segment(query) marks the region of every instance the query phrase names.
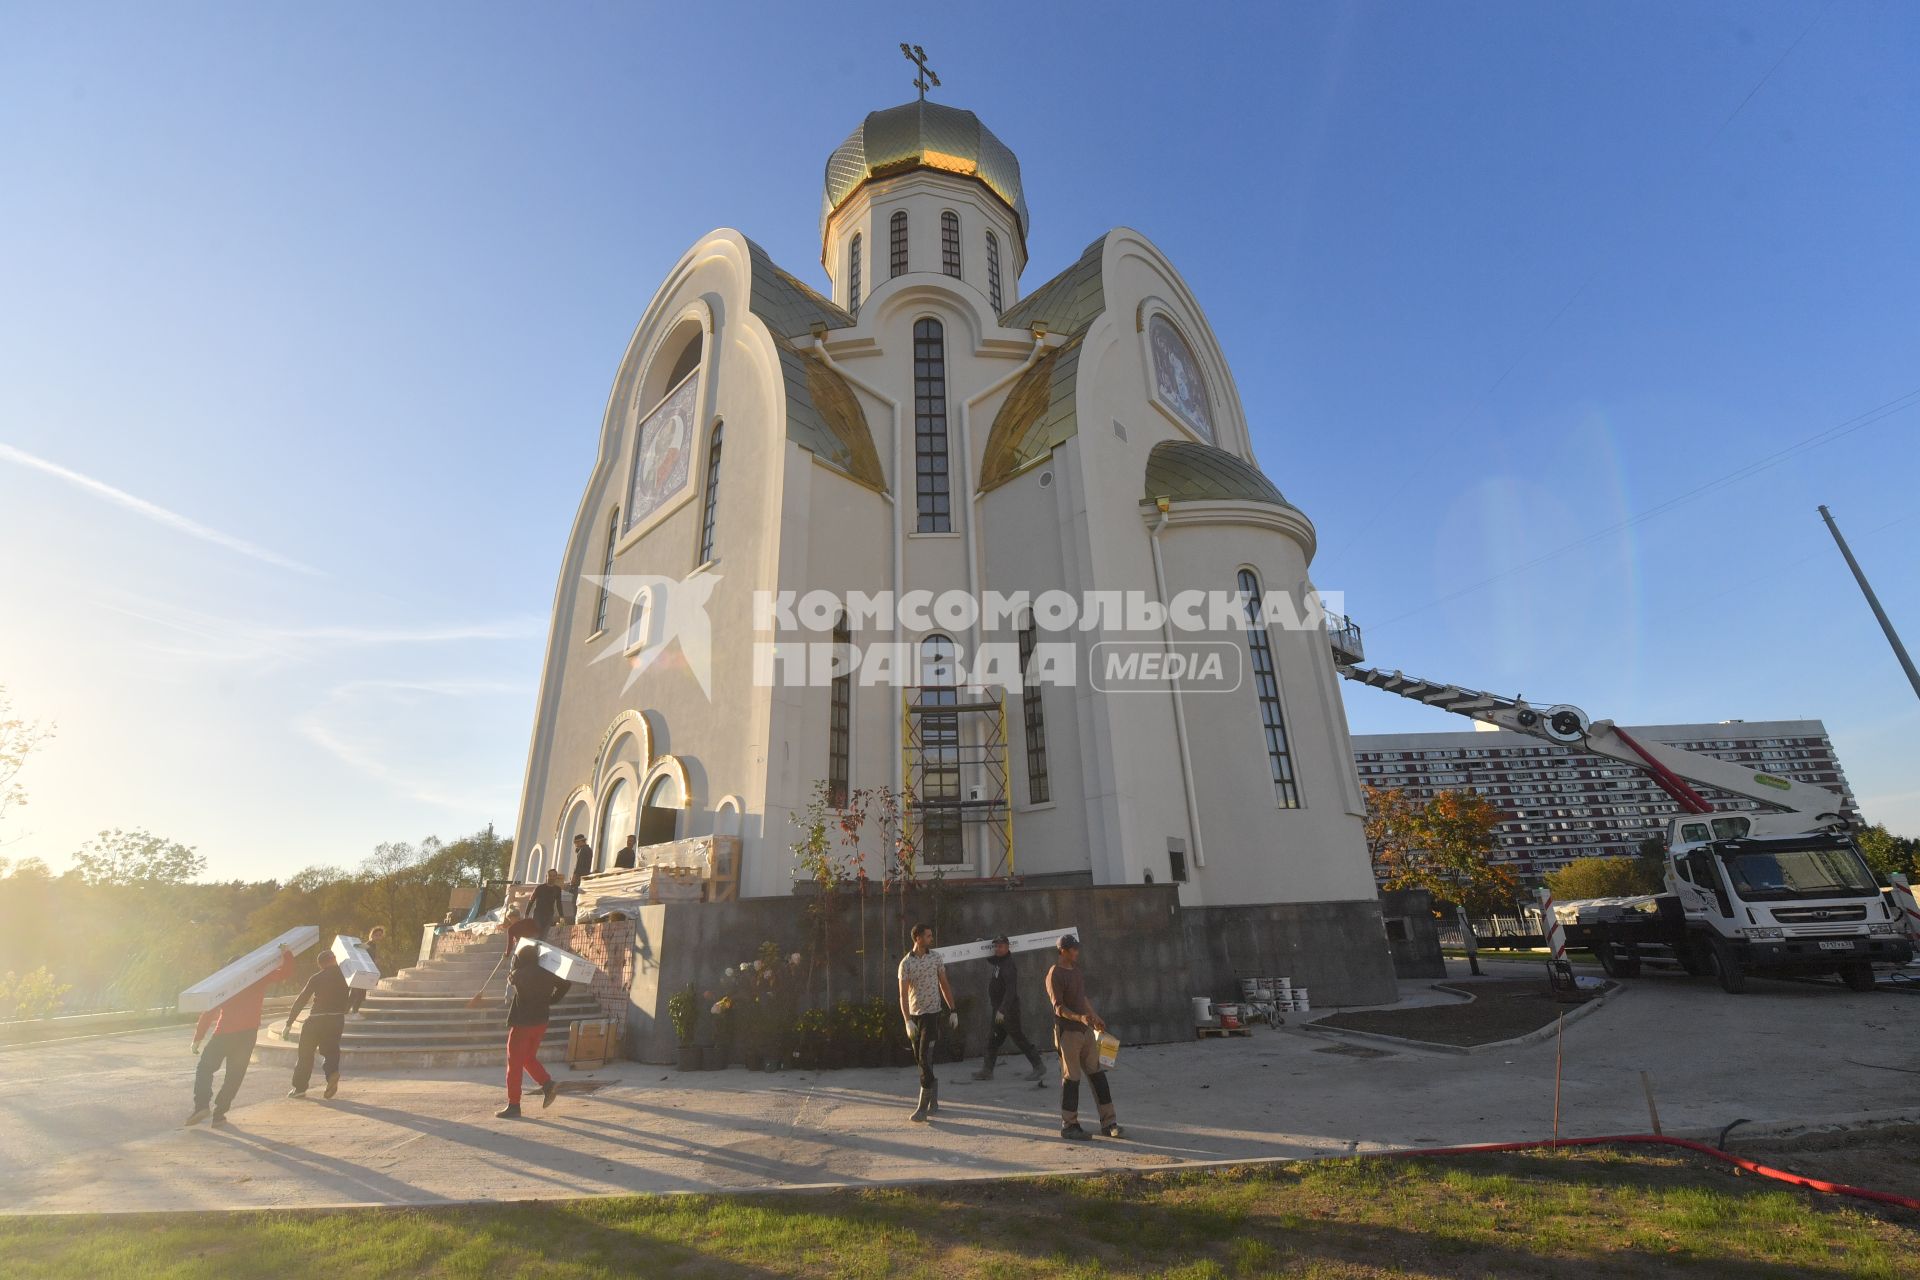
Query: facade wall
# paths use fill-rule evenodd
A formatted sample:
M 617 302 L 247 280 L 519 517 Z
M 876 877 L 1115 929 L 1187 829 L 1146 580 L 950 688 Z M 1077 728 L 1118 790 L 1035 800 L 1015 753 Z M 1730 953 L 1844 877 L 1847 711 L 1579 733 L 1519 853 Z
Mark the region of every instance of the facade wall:
M 1397 998 L 1393 967 L 1376 904 L 1302 903 L 1183 909 L 1172 885 L 922 892 L 907 917 L 936 925 L 936 945 L 1072 926 L 1081 938 L 1090 1001 L 1125 1043 L 1165 1043 L 1192 1038 L 1191 998 L 1235 999 L 1241 975 L 1287 976 L 1309 989 L 1316 1006 L 1386 1003 Z M 637 913 L 630 1017 L 624 1043 L 627 1056 L 646 1062 L 672 1062 L 676 1045 L 666 1000 L 689 985 L 701 992 L 718 989 L 724 969 L 752 958 L 767 940 L 785 952 L 814 953 L 813 899 L 789 896 L 718 904 L 654 904 Z M 878 903 L 871 903 L 865 974 L 854 942 L 860 937 L 857 904 L 846 894 L 835 901 L 834 927 L 840 961 L 833 973 L 833 999 L 897 998 L 898 920 L 884 950 L 879 943 Z M 1042 983 L 1052 955 L 1042 950 L 1017 956 L 1024 1026 L 1037 1045 L 1051 1040 L 1051 1018 Z M 974 960 L 949 967 L 955 998 L 970 1003 L 962 1031 L 968 1056 L 984 1053 L 986 963 Z M 813 1002 L 818 1004 L 824 987 L 816 980 Z

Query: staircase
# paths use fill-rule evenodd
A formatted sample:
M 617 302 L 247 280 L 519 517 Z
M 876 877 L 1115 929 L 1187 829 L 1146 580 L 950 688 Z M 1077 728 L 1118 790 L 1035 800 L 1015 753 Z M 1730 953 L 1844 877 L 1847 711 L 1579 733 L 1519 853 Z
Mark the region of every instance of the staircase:
M 501 957 L 504 941 L 491 937 L 465 949 L 440 956 L 388 978 L 368 994 L 360 1012 L 348 1015 L 342 1039 L 343 1070 L 348 1072 L 503 1065 L 506 1038 L 505 1005 L 507 967 L 503 964 L 489 977 Z M 570 1021 L 603 1016 L 599 1003 L 585 988 L 576 985 L 555 1005 L 542 1046 L 542 1059 L 550 1065 L 563 1059 Z M 277 1023 L 266 1022 L 254 1053 L 256 1063 L 291 1066 L 297 1054 L 298 1023 L 288 1040 L 280 1039 Z M 468 1008 L 469 999 L 484 988 L 484 999 L 478 1009 Z

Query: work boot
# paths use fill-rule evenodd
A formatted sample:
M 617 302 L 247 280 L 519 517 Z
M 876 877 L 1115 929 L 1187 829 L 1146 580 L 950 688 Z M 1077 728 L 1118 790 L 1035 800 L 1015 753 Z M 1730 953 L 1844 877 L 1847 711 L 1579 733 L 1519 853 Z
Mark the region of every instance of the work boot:
M 1102 1132 L 1106 1137 L 1113 1139 L 1120 1139 L 1124 1137 L 1124 1132 L 1121 1126 L 1117 1122 L 1108 1124 L 1103 1127 Z
M 196 1108 L 184 1121 L 183 1127 L 192 1127 L 207 1119 L 211 1113 L 209 1107 L 203 1105 Z
M 922 1088 L 919 1093 L 917 1108 L 909 1117 L 912 1122 L 924 1123 L 928 1120 L 930 1107 L 930 1098 L 928 1089 Z
M 543 1109 L 550 1107 L 557 1096 L 558 1091 L 557 1082 L 549 1080 L 542 1088 L 543 1101 L 542 1105 Z
M 1059 1134 L 1063 1139 L 1074 1140 L 1090 1140 L 1091 1135 L 1079 1124 L 1075 1122 L 1063 1126 Z
M 326 1086 L 323 1093 L 323 1098 L 332 1099 L 337 1093 L 340 1079 L 339 1074 L 335 1073 L 326 1077 Z
M 307 1095 L 307 1090 L 304 1088 L 291 1088 L 286 1096 L 291 1099 L 304 1099 Z
M 994 1068 L 992 1064 L 986 1064 L 973 1072 L 971 1078 L 977 1081 L 992 1081 L 994 1073 Z
M 225 1127 L 228 1123 L 227 1113 L 223 1110 L 217 1110 L 212 1113 L 210 1122 L 213 1127 Z
M 519 1102 L 508 1103 L 502 1110 L 495 1113 L 495 1118 L 506 1119 L 516 1119 L 521 1118 L 521 1108 Z
M 1041 1062 L 1034 1060 L 1031 1069 L 1022 1079 L 1037 1082 L 1043 1080 L 1045 1073 L 1045 1068 Z

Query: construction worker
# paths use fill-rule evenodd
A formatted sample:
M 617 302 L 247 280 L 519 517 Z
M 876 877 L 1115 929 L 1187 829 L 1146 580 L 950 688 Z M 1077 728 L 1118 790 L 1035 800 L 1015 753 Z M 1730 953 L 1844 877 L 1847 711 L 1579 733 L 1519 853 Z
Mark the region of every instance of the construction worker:
M 506 1072 L 507 1106 L 496 1114 L 496 1118 L 515 1119 L 521 1118 L 522 1074 L 529 1075 L 542 1090 L 543 1109 L 553 1104 L 558 1088 L 537 1058 L 546 1032 L 552 1003 L 563 997 L 571 985 L 539 965 L 539 948 L 526 944 L 515 953 L 509 974 L 507 997 L 508 1029 Z
M 1085 1140 L 1092 1136 L 1078 1123 L 1079 1084 L 1084 1077 L 1095 1093 L 1102 1133 L 1109 1138 L 1122 1137 L 1106 1076 L 1100 1062 L 1098 1039 L 1106 1024 L 1093 1009 L 1086 995 L 1084 976 L 1079 966 L 1080 941 L 1070 933 L 1057 941 L 1057 961 L 1046 975 L 1046 989 L 1055 1014 L 1055 1043 L 1062 1065 L 1062 1139 Z
M 266 988 L 296 972 L 293 952 L 284 945 L 280 947 L 280 964 L 271 973 L 217 1006 L 199 1015 L 190 1048 L 199 1055 L 194 1088 L 194 1107 L 184 1125 L 193 1126 L 210 1117 L 215 1125 L 222 1124 L 242 1085 L 259 1032 Z M 224 1067 L 224 1077 L 217 1097 L 213 1094 L 213 1075 Z
M 988 987 L 989 1004 L 992 1018 L 984 1063 L 973 1075 L 974 1080 L 992 1080 L 998 1051 L 1008 1038 L 1032 1065 L 1025 1079 L 1037 1082 L 1044 1076 L 1044 1069 L 1039 1055 L 1026 1036 L 1022 1027 L 1017 975 L 1007 936 L 1001 935 L 993 939 L 993 953 L 988 959 L 991 971 Z
M 302 1010 L 312 1001 L 312 1008 L 301 1028 L 296 1062 L 288 1098 L 305 1098 L 317 1053 L 322 1060 L 326 1084 L 323 1096 L 330 1099 L 336 1095 L 340 1076 L 341 1038 L 352 992 L 339 968 L 336 958 L 329 949 L 316 956 L 316 971 L 296 998 L 287 1015 L 281 1032 L 284 1039 Z
M 905 1026 L 919 1070 L 919 1103 L 910 1120 L 925 1123 L 938 1109 L 938 1079 L 932 1071 L 942 1015 L 952 1029 L 958 1027 L 958 1017 L 942 960 L 931 952 L 934 933 L 932 925 L 916 924 L 911 931 L 912 948 L 898 965 L 899 1000 Z

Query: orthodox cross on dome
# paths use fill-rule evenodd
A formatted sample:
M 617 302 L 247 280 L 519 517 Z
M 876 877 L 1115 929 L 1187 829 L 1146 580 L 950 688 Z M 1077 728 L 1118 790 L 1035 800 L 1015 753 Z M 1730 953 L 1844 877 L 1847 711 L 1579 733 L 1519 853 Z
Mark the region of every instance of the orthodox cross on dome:
M 922 47 L 902 42 L 900 48 L 904 57 L 916 65 L 919 74 L 913 82 L 919 91 L 920 100 L 925 101 L 927 90 L 931 87 L 939 87 L 941 83 L 938 76 L 927 65 L 926 55 Z

